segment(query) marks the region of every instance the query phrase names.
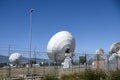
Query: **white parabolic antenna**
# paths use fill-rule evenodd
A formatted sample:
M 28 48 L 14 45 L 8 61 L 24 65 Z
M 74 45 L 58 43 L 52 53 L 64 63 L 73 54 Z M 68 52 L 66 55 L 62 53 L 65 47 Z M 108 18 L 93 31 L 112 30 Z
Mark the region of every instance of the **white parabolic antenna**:
M 95 60 L 98 60 L 96 61 L 100 60 L 104 60 L 104 50 L 101 48 L 100 48 L 96 50 L 95 55 Z
M 120 50 L 120 42 L 116 42 L 111 45 L 109 53 L 111 54 L 116 53 Z
M 61 31 L 59 32 L 54 35 L 53 36 L 49 41 L 47 47 L 47 53 L 49 58 L 54 61 L 55 60 L 59 61 L 63 61 L 65 57 L 65 54 L 68 49 L 70 50 L 70 53 L 73 53 L 75 48 L 75 40 L 71 33 L 67 31 Z
M 109 61 L 114 61 L 119 59 L 120 58 L 120 54 L 113 53 L 109 58 Z M 118 58 L 117 59 L 117 57 L 118 57 Z
M 120 42 L 116 42 L 111 45 L 109 53 L 111 54 L 110 58 L 108 59 L 111 61 L 113 61 L 117 59 L 117 57 L 120 58 Z
M 9 61 L 13 64 L 19 64 L 19 63 L 21 60 L 22 59 L 22 55 L 19 53 L 12 53 L 9 58 Z
M 100 48 L 96 50 L 95 54 L 102 55 L 104 55 L 104 50 L 101 48 Z

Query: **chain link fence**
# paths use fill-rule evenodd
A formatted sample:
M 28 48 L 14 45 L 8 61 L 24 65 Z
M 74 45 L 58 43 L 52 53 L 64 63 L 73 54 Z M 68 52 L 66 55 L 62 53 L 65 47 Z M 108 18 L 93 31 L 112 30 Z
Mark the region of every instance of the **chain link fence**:
M 4 80 L 8 78 L 13 78 L 17 77 L 23 78 L 23 79 L 27 77 L 26 75 L 33 75 L 31 76 L 35 78 L 35 76 L 38 77 L 43 77 L 47 75 L 59 77 L 60 76 L 63 74 L 68 74 L 74 72 L 78 72 L 83 71 L 87 69 L 89 69 L 96 70 L 96 69 L 109 71 L 110 70 L 118 70 L 120 67 L 120 61 L 119 57 L 114 57 L 116 58 L 111 61 L 110 60 L 110 56 L 111 55 L 107 54 L 102 55 L 102 57 L 93 53 L 92 54 L 88 53 L 73 53 L 75 54 L 72 58 L 72 66 L 71 68 L 67 68 L 65 69 L 61 63 L 61 62 L 56 61 L 56 59 L 53 61 L 51 61 L 48 57 L 46 52 L 32 51 L 31 54 L 31 58 L 27 57 L 29 56 L 29 51 L 15 50 L 1 50 L 0 48 L 0 78 L 1 78 L 0 80 Z M 21 54 L 22 54 L 22 59 L 20 64 L 16 66 L 10 66 L 9 57 L 13 52 L 17 52 Z M 29 64 L 30 61 L 30 66 Z

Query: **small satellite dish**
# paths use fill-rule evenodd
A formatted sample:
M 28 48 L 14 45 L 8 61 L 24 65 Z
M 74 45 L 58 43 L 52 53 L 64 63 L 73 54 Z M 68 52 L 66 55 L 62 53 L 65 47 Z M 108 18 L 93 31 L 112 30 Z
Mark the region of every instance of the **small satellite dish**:
M 93 63 L 92 64 L 92 65 L 94 68 L 103 69 L 105 61 L 104 52 L 105 51 L 101 48 L 100 48 L 96 50 Z
M 61 31 L 59 32 L 54 35 L 53 36 L 49 41 L 47 47 L 47 53 L 49 58 L 54 61 L 57 60 L 55 61 L 60 61 L 60 62 L 64 61 L 65 55 L 65 53 L 72 53 L 73 54 L 75 47 L 75 40 L 71 33 L 67 31 Z
M 13 65 L 17 65 L 20 64 L 22 57 L 23 56 L 19 53 L 12 53 L 9 58 L 9 60 Z
M 100 60 L 104 60 L 104 50 L 101 48 L 100 48 L 96 50 L 95 55 L 94 61 L 95 59 L 95 61 Z
M 120 50 L 120 42 L 116 42 L 111 45 L 109 53 L 111 54 L 116 53 Z
M 104 50 L 101 48 L 100 48 L 96 50 L 95 54 L 102 55 L 104 54 Z

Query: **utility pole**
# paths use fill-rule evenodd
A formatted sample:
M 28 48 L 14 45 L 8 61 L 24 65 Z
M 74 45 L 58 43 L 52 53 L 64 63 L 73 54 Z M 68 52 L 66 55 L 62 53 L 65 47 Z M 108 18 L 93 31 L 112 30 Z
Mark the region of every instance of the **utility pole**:
M 35 9 L 30 9 L 30 34 L 29 32 L 30 36 L 29 34 L 30 38 L 30 43 L 29 47 L 30 47 L 29 59 L 28 63 L 29 61 L 28 66 L 28 74 L 30 74 L 30 66 L 31 56 L 31 52 L 32 40 L 32 13 L 34 10 Z
M 9 67 L 8 72 L 8 77 L 11 77 L 11 67 L 9 61 L 8 64 Z M 9 45 L 8 52 L 8 60 L 10 56 L 10 51 L 11 45 Z

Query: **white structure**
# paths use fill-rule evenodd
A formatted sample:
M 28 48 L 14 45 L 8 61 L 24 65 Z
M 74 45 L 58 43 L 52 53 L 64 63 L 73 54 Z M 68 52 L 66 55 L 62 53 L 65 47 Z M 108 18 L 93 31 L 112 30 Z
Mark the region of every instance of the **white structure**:
M 102 48 L 100 48 L 96 50 L 93 63 L 92 64 L 93 67 L 96 68 L 103 69 L 105 64 L 104 51 Z
M 10 66 L 16 66 L 14 65 L 18 66 L 21 62 L 22 56 L 20 53 L 14 53 L 9 56 L 9 60 L 12 65 Z
M 116 59 L 116 57 L 120 58 L 120 42 L 115 42 L 117 43 L 113 43 L 110 48 L 110 51 L 109 52 L 111 56 L 110 56 L 109 60 L 112 61 Z
M 119 64 L 120 66 L 120 42 L 116 42 L 111 45 L 109 53 L 110 53 L 109 61 L 110 63 L 110 67 L 114 69 L 118 67 Z
M 51 60 L 56 61 L 57 61 L 63 62 L 64 60 L 64 64 L 65 66 L 68 62 L 68 65 L 70 65 L 68 61 L 71 61 L 71 58 L 73 54 L 75 47 L 75 40 L 71 33 L 67 31 L 61 31 L 59 32 L 54 35 L 53 36 L 50 40 L 47 46 L 47 50 L 48 56 Z M 65 56 L 66 53 L 68 54 L 72 54 L 70 56 L 66 56 L 68 55 Z M 68 58 L 69 57 L 69 60 Z
M 96 50 L 95 54 L 94 61 L 98 61 L 106 59 L 104 57 L 104 50 L 101 48 L 100 48 Z
M 100 48 L 96 50 L 95 54 L 98 55 L 104 55 L 104 50 L 101 48 Z
M 113 53 L 109 58 L 110 63 L 112 61 L 113 62 L 117 60 L 117 56 L 119 60 L 120 56 L 120 54 Z
M 66 50 L 65 57 L 63 64 L 62 62 L 63 68 L 72 68 L 72 62 L 71 64 L 72 58 L 71 60 L 72 55 L 73 54 L 69 52 L 69 48 L 67 52 Z
M 111 45 L 109 53 L 111 54 L 116 53 L 120 50 L 120 42 L 116 42 Z

